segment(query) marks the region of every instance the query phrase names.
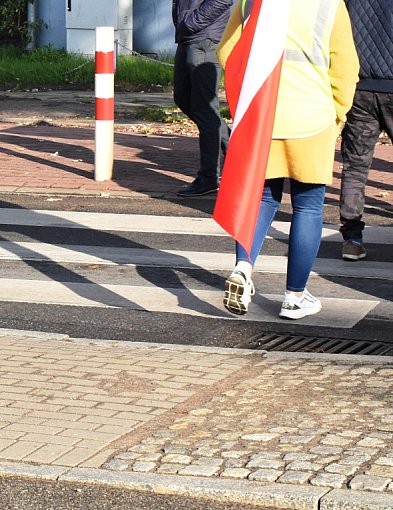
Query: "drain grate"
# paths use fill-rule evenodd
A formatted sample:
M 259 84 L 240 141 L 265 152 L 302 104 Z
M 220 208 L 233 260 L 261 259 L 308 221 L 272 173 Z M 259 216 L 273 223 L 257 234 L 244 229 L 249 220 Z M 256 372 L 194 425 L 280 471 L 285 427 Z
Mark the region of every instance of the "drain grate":
M 243 344 L 239 347 L 270 351 L 299 352 L 321 353 L 365 355 L 393 356 L 393 344 L 377 342 L 347 339 L 314 337 L 298 335 L 270 333 L 248 340 L 247 345 Z

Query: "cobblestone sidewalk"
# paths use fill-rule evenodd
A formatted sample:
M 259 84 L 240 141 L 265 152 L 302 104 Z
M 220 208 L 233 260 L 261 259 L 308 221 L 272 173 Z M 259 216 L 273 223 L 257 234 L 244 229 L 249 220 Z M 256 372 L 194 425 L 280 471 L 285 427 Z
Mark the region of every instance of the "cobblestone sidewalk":
M 367 359 L 347 360 L 311 356 L 302 358 L 271 353 L 252 368 L 243 380 L 224 393 L 214 396 L 206 405 L 194 409 L 171 424 L 117 455 L 103 467 L 116 470 L 255 480 L 264 483 L 296 484 L 393 493 L 393 408 L 392 403 L 393 365 L 384 361 L 369 363 Z
M 181 484 L 187 495 L 199 488 L 203 497 L 209 486 L 215 498 L 219 492 L 215 484 L 225 488 L 226 499 L 234 487 L 239 487 L 240 498 L 253 496 L 260 505 L 261 496 L 278 492 L 288 498 L 303 497 L 303 503 L 268 508 L 379 509 L 393 509 L 393 358 L 270 353 L 151 344 L 80 340 L 57 336 L 19 335 L 3 330 L 0 334 L 0 473 L 28 473 L 77 480 L 92 476 L 96 483 L 130 483 L 136 478 L 146 491 L 159 482 L 159 490 L 173 490 Z M 359 502 L 348 506 L 348 498 Z

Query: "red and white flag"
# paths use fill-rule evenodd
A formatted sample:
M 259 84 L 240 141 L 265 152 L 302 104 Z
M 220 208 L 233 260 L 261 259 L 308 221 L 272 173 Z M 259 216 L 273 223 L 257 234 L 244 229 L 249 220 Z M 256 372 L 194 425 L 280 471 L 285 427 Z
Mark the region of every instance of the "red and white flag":
M 213 217 L 224 229 L 250 253 L 262 195 L 271 142 L 281 69 L 286 39 L 289 13 L 291 0 L 254 0 L 251 14 L 244 28 L 241 36 L 228 58 L 225 71 L 226 96 L 233 121 L 233 126 L 214 212 Z

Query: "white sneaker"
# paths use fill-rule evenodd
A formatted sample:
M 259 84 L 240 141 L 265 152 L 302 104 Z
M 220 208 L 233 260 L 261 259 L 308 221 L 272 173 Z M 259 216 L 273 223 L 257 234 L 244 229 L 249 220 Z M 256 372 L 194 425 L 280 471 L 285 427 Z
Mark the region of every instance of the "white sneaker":
M 247 313 L 249 303 L 251 302 L 251 296 L 255 294 L 255 289 L 251 279 L 246 276 L 243 272 L 235 269 L 226 281 L 225 284 L 225 293 L 223 302 L 225 307 L 232 313 L 239 315 Z
M 313 296 L 305 289 L 303 293 L 302 297 L 298 298 L 292 293 L 286 293 L 283 301 L 279 315 L 280 317 L 290 319 L 300 319 L 304 317 L 318 313 L 322 307 L 321 303 L 318 299 Z

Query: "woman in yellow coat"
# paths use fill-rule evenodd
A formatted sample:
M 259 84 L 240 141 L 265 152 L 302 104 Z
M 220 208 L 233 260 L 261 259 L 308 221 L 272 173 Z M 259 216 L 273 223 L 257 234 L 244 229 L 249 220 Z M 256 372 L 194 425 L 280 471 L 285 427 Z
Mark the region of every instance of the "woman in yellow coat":
M 266 174 L 266 180 L 250 257 L 240 244 L 236 244 L 236 267 L 225 283 L 224 306 L 234 314 L 246 314 L 254 289 L 252 278 L 252 269 L 268 231 L 281 202 L 285 177 L 290 179 L 291 197 L 293 211 L 289 243 L 286 291 L 280 313 L 282 318 L 297 319 L 319 312 L 322 304 L 306 290 L 306 285 L 320 245 L 323 217 L 323 207 L 325 188 L 332 180 L 335 145 L 341 123 L 345 121 L 347 112 L 351 106 L 358 77 L 359 64 L 353 40 L 350 20 L 343 0 L 291 0 L 288 31 L 281 74 L 271 146 Z M 239 38 L 252 6 L 252 0 L 239 0 L 233 11 L 217 51 L 219 60 L 223 68 L 230 53 Z

